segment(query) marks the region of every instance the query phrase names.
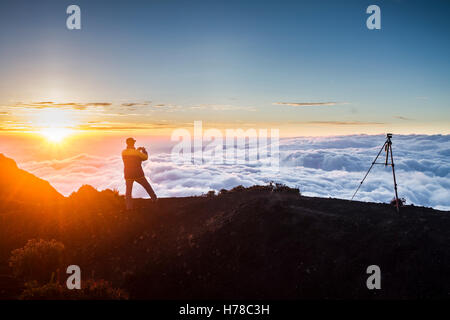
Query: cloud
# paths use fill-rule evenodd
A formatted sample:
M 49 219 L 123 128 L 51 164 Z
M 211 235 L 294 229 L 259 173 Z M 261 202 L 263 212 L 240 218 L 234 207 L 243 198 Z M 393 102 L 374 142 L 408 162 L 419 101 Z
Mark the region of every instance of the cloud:
M 341 104 L 347 104 L 344 102 L 274 102 L 273 105 L 291 106 L 302 107 L 306 107 L 325 106 L 333 106 Z
M 18 128 L 4 127 L 0 127 L 0 131 L 9 132 L 23 132 L 24 129 L 29 129 L 27 128 Z
M 203 110 L 214 111 L 249 111 L 253 112 L 258 110 L 257 109 L 253 107 L 243 106 L 230 105 L 218 104 L 199 104 L 201 105 L 196 105 L 188 107 L 191 109 Z
M 134 102 L 122 103 L 121 106 L 126 107 L 140 107 L 149 106 L 151 103 L 151 101 L 145 101 L 143 102 Z
M 93 103 L 88 103 L 84 105 L 87 106 L 95 106 L 93 107 L 102 106 L 108 106 L 112 105 L 112 103 L 106 102 L 91 102 Z
M 19 102 L 3 107 L 10 108 L 33 109 L 38 110 L 52 108 L 57 108 L 79 110 L 83 110 L 101 108 L 100 111 L 107 111 L 110 113 L 102 115 L 123 116 L 131 115 L 126 111 L 134 111 L 141 107 L 150 107 L 145 111 L 150 112 L 158 110 L 162 112 L 175 112 L 196 110 L 199 109 L 207 111 L 234 111 L 239 110 L 252 111 L 256 111 L 256 108 L 252 107 L 236 106 L 232 105 L 210 104 L 188 105 L 186 106 L 167 103 L 161 103 L 152 105 L 152 101 L 132 102 L 124 102 L 116 105 L 110 102 L 89 102 L 85 103 L 79 102 L 66 102 L 44 101 L 38 101 L 27 103 Z
M 401 116 L 395 116 L 394 118 L 401 120 L 408 121 L 412 121 L 413 119 Z
M 176 126 L 172 124 L 164 123 L 118 123 L 95 121 L 90 121 L 89 123 L 76 126 L 75 129 L 82 130 L 94 130 L 111 131 L 145 130 L 157 129 L 170 128 L 175 128 Z
M 57 108 L 66 108 L 78 110 L 84 110 L 90 107 L 105 107 L 113 105 L 109 102 L 92 102 L 86 103 L 70 102 L 66 102 L 60 103 L 49 101 L 41 102 L 21 103 L 21 102 L 8 106 L 10 107 L 17 108 L 34 109 Z
M 166 151 L 150 154 L 150 161 L 144 162 L 144 169 L 157 193 L 162 197 L 177 196 L 200 195 L 212 189 L 231 188 L 240 184 L 247 186 L 275 181 L 299 188 L 304 195 L 350 199 L 385 140 L 384 135 L 351 135 L 349 136 L 281 138 L 279 147 L 280 171 L 275 171 L 269 164 L 270 158 L 266 161 L 238 164 L 177 164 L 172 162 L 170 154 Z M 447 159 L 450 155 L 450 135 L 394 135 L 392 140 L 399 195 L 415 205 L 429 206 L 450 211 L 450 163 Z M 60 192 L 67 195 L 84 184 L 90 184 L 99 189 L 114 188 L 124 194 L 123 169 L 120 154 L 107 154 L 102 157 L 86 154 L 61 160 L 31 161 L 19 162 L 19 166 L 52 183 Z M 391 167 L 375 166 L 357 194 L 356 200 L 364 201 L 387 202 L 393 198 L 393 184 Z M 133 192 L 135 197 L 146 197 L 145 191 L 137 185 Z
M 125 131 L 132 130 L 138 130 L 151 129 L 154 127 L 150 126 L 145 126 L 133 125 L 129 126 L 120 124 L 115 125 L 113 124 L 109 125 L 99 124 L 87 124 L 85 125 L 80 125 L 76 127 L 76 129 L 81 130 L 99 130 L 110 131 L 114 131 L 127 130 Z
M 345 126 L 354 125 L 383 125 L 386 123 L 378 122 L 374 122 L 354 121 L 308 121 L 306 122 L 301 122 L 302 124 L 306 124 L 325 125 L 341 125 Z

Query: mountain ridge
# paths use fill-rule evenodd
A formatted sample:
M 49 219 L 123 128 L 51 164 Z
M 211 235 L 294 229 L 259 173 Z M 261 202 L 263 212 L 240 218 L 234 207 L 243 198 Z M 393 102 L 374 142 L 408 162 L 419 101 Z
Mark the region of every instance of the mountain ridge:
M 128 292 L 132 299 L 377 299 L 444 298 L 450 297 L 450 276 L 447 269 L 450 264 L 450 217 L 447 212 L 422 207 L 406 206 L 401 208 L 401 216 L 390 204 L 369 203 L 327 198 L 304 197 L 295 189 L 281 186 L 275 189 L 269 186 L 239 187 L 213 195 L 178 198 L 162 198 L 156 204 L 148 199 L 134 199 L 135 210 L 125 211 L 124 197 L 111 190 L 98 191 L 90 186 L 85 186 L 52 206 L 43 206 L 26 199 L 17 206 L 3 206 L 4 200 L 0 201 L 0 266 L 6 266 L 12 250 L 23 247 L 29 239 L 55 239 L 64 244 L 66 264 L 80 265 L 84 277 L 105 279 Z M 366 286 L 368 265 L 379 265 L 382 273 L 382 290 L 368 290 Z M 15 298 L 6 294 L 3 298 Z
M 41 179 L 30 173 L 19 168 L 14 160 L 5 156 L 6 155 L 0 153 L 0 198 L 16 201 L 22 199 L 26 199 L 33 202 L 42 203 L 54 201 L 61 201 L 64 197 L 56 189 L 52 187 L 48 181 Z

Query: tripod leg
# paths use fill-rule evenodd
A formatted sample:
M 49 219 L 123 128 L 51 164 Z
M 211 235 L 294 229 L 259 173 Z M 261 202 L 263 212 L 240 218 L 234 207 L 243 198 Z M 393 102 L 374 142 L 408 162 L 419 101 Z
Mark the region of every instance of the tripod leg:
M 386 151 L 385 166 L 389 165 L 388 164 L 389 152 L 391 144 L 390 140 L 388 139 L 386 143 L 386 146 L 385 151 Z
M 352 197 L 351 200 L 353 200 L 353 199 L 360 188 L 362 184 L 368 175 L 379 156 L 385 147 L 387 142 L 388 141 L 386 141 L 381 148 L 379 152 L 375 158 L 367 172 L 362 180 L 359 185 Z
M 392 151 L 392 147 L 391 145 L 389 146 L 391 158 L 391 163 L 393 175 L 394 185 L 395 194 L 396 204 L 396 208 L 398 214 L 399 212 L 399 202 L 397 188 L 396 178 L 395 174 L 394 163 Z

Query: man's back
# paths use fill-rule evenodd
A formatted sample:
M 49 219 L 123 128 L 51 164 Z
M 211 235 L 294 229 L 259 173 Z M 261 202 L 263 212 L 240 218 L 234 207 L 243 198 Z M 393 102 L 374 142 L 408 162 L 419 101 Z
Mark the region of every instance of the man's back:
M 135 179 L 140 178 L 145 176 L 141 165 L 142 161 L 148 160 L 148 156 L 146 152 L 142 152 L 134 148 L 127 148 L 122 151 L 122 157 L 124 165 L 124 173 L 125 179 Z

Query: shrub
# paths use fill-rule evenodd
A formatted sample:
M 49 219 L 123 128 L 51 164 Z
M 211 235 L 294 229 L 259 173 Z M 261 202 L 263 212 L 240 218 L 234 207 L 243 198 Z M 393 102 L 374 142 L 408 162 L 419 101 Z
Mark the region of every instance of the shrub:
M 26 281 L 35 280 L 42 283 L 48 282 L 51 276 L 58 268 L 62 267 L 64 247 L 64 244 L 56 240 L 30 239 L 24 247 L 12 251 L 12 254 L 9 260 L 9 265 L 12 269 L 15 276 Z
M 224 189 L 222 189 L 219 191 L 219 195 L 223 195 L 228 193 L 228 190 Z
M 19 297 L 20 300 L 63 300 L 70 299 L 70 294 L 72 290 L 68 290 L 67 288 L 56 282 L 50 282 L 40 286 L 37 281 L 31 281 L 25 283 L 25 288 Z
M 252 186 L 247 188 L 248 191 L 259 192 L 272 192 L 273 190 L 273 186 L 271 185 L 254 185 Z
M 277 183 L 276 185 L 276 189 L 275 187 L 274 192 L 290 193 L 294 194 L 301 195 L 300 190 L 299 188 L 291 188 L 283 184 Z
M 292 188 L 285 185 L 281 183 L 276 183 L 270 182 L 270 184 L 266 185 L 254 185 L 247 188 L 241 185 L 235 187 L 230 190 L 222 189 L 220 190 L 219 195 L 227 194 L 228 193 L 251 192 L 277 192 L 288 193 L 297 195 L 301 196 L 301 193 L 299 188 Z
M 247 189 L 244 186 L 240 185 L 239 185 L 235 187 L 228 191 L 231 193 L 238 192 L 246 191 L 245 190 Z
M 206 197 L 214 197 L 215 195 L 215 191 L 213 190 L 211 190 L 206 193 Z
M 405 205 L 406 203 L 406 199 L 404 198 L 400 198 L 398 199 L 399 203 L 399 207 L 401 207 Z M 394 206 L 396 205 L 396 201 L 395 197 L 390 201 L 390 205 Z
M 82 288 L 79 290 L 76 289 L 70 290 L 65 286 L 53 281 L 53 278 L 51 281 L 41 286 L 35 281 L 27 282 L 25 285 L 25 289 L 20 296 L 20 299 L 25 300 L 124 300 L 128 299 L 128 294 L 121 289 L 113 288 L 111 284 L 104 280 L 88 280 L 82 283 Z
M 84 185 L 78 189 L 78 191 L 74 192 L 68 197 L 68 201 L 75 208 L 77 212 L 81 212 L 83 213 L 102 210 L 112 210 L 117 208 L 124 204 L 123 199 L 119 194 L 117 190 L 108 189 L 101 191 L 96 190 L 96 189 L 89 185 Z
M 103 280 L 86 280 L 84 287 L 82 284 L 82 289 L 76 291 L 80 291 L 81 297 L 82 299 L 99 300 L 124 300 L 128 299 L 128 294 L 121 289 L 113 288 L 111 284 L 107 281 Z

